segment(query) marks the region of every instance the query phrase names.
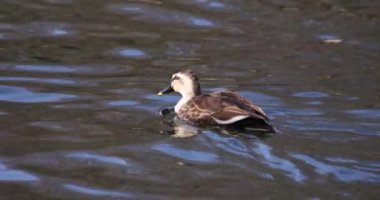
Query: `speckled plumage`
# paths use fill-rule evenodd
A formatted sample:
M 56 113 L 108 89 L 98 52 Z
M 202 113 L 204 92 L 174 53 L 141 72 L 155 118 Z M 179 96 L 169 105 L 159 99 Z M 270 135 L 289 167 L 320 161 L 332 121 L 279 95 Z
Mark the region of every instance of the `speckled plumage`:
M 194 125 L 207 126 L 223 125 L 224 126 L 240 126 L 247 128 L 264 131 L 274 132 L 274 128 L 269 124 L 269 120 L 268 118 L 261 108 L 239 94 L 230 91 L 216 92 L 205 94 L 201 94 L 200 85 L 198 79 L 194 73 L 190 69 L 173 74 L 172 79 L 171 87 L 175 88 L 174 91 L 179 92 L 183 96 L 176 106 L 175 111 L 178 116 L 184 120 Z

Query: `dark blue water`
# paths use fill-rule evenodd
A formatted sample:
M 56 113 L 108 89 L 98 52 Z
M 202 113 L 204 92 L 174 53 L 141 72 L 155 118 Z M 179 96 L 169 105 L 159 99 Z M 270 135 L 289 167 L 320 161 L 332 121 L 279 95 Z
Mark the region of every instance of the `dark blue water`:
M 307 1 L 219 1 L 215 0 L 173 1 L 139 1 L 5 0 L 0 5 L 0 199 L 253 199 L 375 199 L 379 197 L 380 171 L 380 116 L 379 25 L 378 3 L 374 1 L 311 2 Z M 247 136 L 216 129 L 202 129 L 181 124 L 170 125 L 158 116 L 158 110 L 173 105 L 179 100 L 179 95 L 156 96 L 157 92 L 169 83 L 171 72 L 190 67 L 199 75 L 203 91 L 234 90 L 260 105 L 271 119 L 279 133 L 265 137 Z

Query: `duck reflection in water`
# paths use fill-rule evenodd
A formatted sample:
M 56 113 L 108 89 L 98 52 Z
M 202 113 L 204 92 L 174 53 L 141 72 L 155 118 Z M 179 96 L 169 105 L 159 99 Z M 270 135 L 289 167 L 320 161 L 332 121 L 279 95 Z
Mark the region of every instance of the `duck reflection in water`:
M 176 125 L 181 124 L 182 128 L 190 126 L 190 125 L 204 127 L 221 127 L 229 129 L 231 128 L 235 129 L 246 130 L 263 133 L 272 133 L 276 131 L 270 123 L 269 125 L 269 119 L 261 108 L 245 98 L 231 91 L 215 92 L 202 95 L 198 78 L 192 70 L 183 70 L 173 74 L 170 85 L 157 94 L 162 95 L 167 93 L 176 92 L 180 93 L 182 97 L 172 110 L 167 108 L 160 111 L 161 116 L 172 115 L 173 121 Z M 184 122 L 187 122 L 185 126 Z
M 167 107 L 169 108 L 164 108 L 159 111 L 159 116 L 163 119 L 164 123 L 169 125 L 174 128 L 173 129 L 169 131 L 165 132 L 175 137 L 190 137 L 198 134 L 202 132 L 199 128 L 188 123 L 177 116 L 176 115 L 173 108 Z

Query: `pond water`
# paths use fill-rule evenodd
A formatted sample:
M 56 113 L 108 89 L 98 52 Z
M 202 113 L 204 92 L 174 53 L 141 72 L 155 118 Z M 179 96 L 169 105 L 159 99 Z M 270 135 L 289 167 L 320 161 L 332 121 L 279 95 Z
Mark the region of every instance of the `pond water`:
M 118 0 L 2 0 L 0 11 L 0 199 L 276 199 L 379 199 L 380 173 L 380 49 L 379 2 L 373 0 L 361 1 L 282 1 L 174 0 L 170 1 L 150 0 L 122 1 Z M 190 67 L 200 76 L 203 91 L 233 90 L 256 102 L 264 109 L 279 132 L 264 138 L 230 135 L 217 130 L 199 129 L 192 137 L 177 137 L 171 133 L 191 130 L 168 126 L 157 114 L 161 108 L 174 105 L 179 98 L 176 94 L 159 97 L 154 94 L 168 84 L 172 71 Z

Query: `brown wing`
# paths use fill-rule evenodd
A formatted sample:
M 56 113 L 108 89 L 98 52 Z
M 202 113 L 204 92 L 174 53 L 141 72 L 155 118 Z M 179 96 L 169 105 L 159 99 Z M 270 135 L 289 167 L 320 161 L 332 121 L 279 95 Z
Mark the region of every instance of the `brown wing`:
M 190 104 L 196 107 L 196 109 L 200 111 L 201 112 L 211 114 L 217 112 L 218 112 L 222 109 L 223 105 L 222 106 L 223 102 L 219 98 L 211 93 L 212 94 L 208 94 L 196 96 L 191 99 L 189 103 Z
M 260 119 L 266 120 L 268 119 L 263 111 L 257 106 L 245 98 L 235 93 L 231 92 L 216 92 L 208 94 L 198 96 L 193 99 L 194 103 L 200 111 L 208 114 L 213 116 L 213 117 L 224 121 L 238 116 L 247 116 Z
M 229 103 L 229 106 L 232 106 L 237 107 L 242 110 L 249 113 L 251 115 L 262 118 L 268 120 L 268 118 L 261 108 L 250 101 L 244 97 L 236 93 L 227 91 L 228 92 L 219 92 L 219 94 L 218 94 L 224 101 Z

